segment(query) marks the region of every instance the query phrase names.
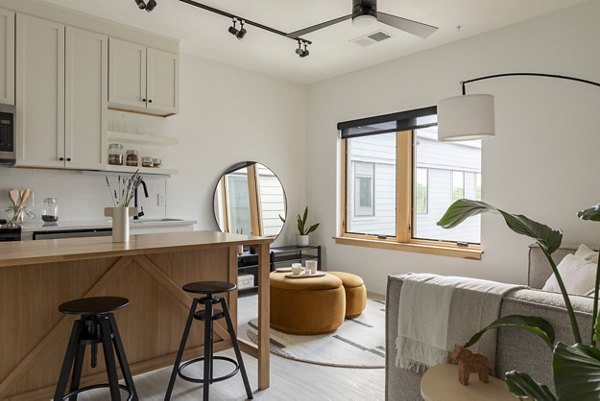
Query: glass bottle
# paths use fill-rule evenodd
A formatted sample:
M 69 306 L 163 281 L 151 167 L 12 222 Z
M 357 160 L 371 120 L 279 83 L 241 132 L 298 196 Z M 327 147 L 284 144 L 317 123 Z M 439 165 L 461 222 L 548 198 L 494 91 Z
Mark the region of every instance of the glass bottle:
M 108 150 L 108 163 L 111 165 L 123 165 L 124 159 L 123 145 L 116 143 L 114 143 L 109 145 Z
M 58 209 L 57 200 L 54 198 L 45 198 L 43 201 L 43 207 L 41 216 L 43 221 L 47 223 L 50 222 L 58 222 Z

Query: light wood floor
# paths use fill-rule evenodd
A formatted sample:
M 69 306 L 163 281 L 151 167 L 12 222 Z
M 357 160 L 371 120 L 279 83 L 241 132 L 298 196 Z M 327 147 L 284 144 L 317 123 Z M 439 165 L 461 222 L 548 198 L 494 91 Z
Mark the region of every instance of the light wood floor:
M 354 369 L 326 367 L 294 361 L 271 354 L 271 387 L 263 391 L 257 391 L 257 365 L 255 359 L 245 354 L 244 359 L 255 400 L 286 401 L 377 401 L 384 400 L 384 369 Z M 162 401 L 172 368 L 166 368 L 133 377 L 141 401 Z M 245 400 L 246 398 L 241 376 L 239 374 L 229 379 L 210 386 L 210 400 L 215 401 Z M 171 400 L 176 401 L 198 401 L 202 399 L 202 386 L 178 379 Z M 239 296 L 239 323 L 240 327 L 256 316 L 256 296 Z M 106 392 L 98 390 L 95 394 L 91 392 L 79 397 L 79 401 L 106 401 L 108 397 Z M 201 368 L 192 366 L 186 372 L 193 376 L 201 376 Z M 233 351 L 227 350 L 218 354 L 233 357 Z M 220 367 L 215 363 L 215 375 L 219 374 Z M 241 329 L 238 335 L 245 336 L 245 330 Z

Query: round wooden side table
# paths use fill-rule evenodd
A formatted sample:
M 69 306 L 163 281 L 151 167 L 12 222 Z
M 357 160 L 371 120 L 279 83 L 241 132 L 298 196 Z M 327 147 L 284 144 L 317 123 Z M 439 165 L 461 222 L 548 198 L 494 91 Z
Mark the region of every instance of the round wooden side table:
M 514 394 L 510 393 L 505 382 L 497 378 L 490 376 L 489 383 L 482 383 L 474 373 L 471 377 L 468 386 L 464 386 L 458 382 L 458 366 L 449 364 L 440 364 L 429 369 L 423 376 L 421 382 L 421 394 L 425 401 L 479 401 L 483 400 L 490 401 L 514 401 L 518 399 Z

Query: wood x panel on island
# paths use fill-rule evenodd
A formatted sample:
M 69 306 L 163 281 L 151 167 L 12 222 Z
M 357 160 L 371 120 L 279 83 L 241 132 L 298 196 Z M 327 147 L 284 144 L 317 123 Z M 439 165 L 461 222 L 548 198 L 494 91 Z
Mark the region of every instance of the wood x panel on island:
M 260 335 L 261 343 L 257 349 L 244 342 L 239 342 L 242 349 L 259 360 L 258 389 L 269 388 L 268 320 L 268 264 L 269 240 L 262 238 L 218 233 L 217 237 L 195 233 L 175 233 L 167 235 L 162 248 L 149 240 L 132 241 L 120 250 L 118 245 L 105 244 L 105 249 L 94 244 L 92 252 L 81 251 L 91 239 L 34 241 L 49 248 L 64 248 L 49 251 L 44 263 L 42 257 L 24 249 L 15 250 L 0 243 L 0 249 L 7 258 L 0 259 L 0 378 L 0 400 L 46 401 L 51 399 L 64 354 L 72 324 L 76 317 L 63 315 L 58 312 L 58 305 L 72 299 L 95 296 L 123 296 L 130 300 L 129 306 L 115 313 L 133 375 L 173 364 L 191 301 L 191 297 L 180 288 L 187 282 L 206 280 L 223 280 L 237 282 L 237 245 L 244 243 L 258 246 L 261 271 L 259 282 L 259 320 L 263 323 Z M 83 374 L 82 385 L 106 381 L 103 359 L 99 348 L 98 369 L 90 370 L 88 353 Z M 203 340 L 202 322 L 196 322 L 189 339 L 185 357 L 201 356 Z M 215 330 L 215 351 L 231 347 L 224 325 L 216 321 Z M 235 325 L 237 312 L 237 291 L 227 295 Z M 25 264 L 17 265 L 19 252 L 24 255 Z M 188 239 L 195 234 L 197 245 Z M 183 239 L 184 245 L 172 245 Z

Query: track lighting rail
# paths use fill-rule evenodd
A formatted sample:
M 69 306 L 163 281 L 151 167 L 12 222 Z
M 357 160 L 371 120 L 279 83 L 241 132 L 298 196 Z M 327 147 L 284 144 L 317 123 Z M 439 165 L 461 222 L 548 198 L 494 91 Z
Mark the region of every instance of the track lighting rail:
M 311 40 L 304 39 L 298 36 L 293 33 L 289 34 L 279 30 L 251 20 L 215 8 L 192 0 L 179 0 L 179 1 L 205 10 L 226 17 L 237 20 L 242 21 L 246 24 L 286 38 L 291 39 L 295 41 L 299 41 L 306 45 L 312 44 Z

